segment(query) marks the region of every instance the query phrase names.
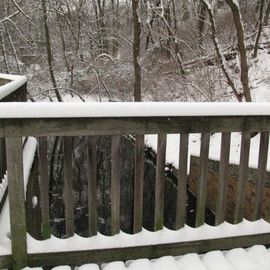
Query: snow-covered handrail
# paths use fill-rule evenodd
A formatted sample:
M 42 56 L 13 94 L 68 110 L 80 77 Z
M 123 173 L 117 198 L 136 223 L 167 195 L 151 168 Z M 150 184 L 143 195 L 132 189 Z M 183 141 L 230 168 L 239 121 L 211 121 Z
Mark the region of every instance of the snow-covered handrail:
M 0 103 L 0 136 L 54 136 L 99 135 L 144 134 L 177 133 L 182 132 L 191 133 L 214 132 L 238 132 L 245 131 L 253 132 L 268 131 L 270 128 L 270 107 L 269 103 L 155 103 L 157 102 L 149 103 L 30 103 L 22 102 L 20 103 Z
M 0 73 L 0 80 L 3 85 L 0 85 L 0 103 L 11 102 L 25 102 L 27 99 L 27 86 L 26 88 L 27 78 L 24 76 L 16 75 L 4 74 Z M 5 150 L 5 146 L 4 139 L 0 137 L 0 184 L 6 172 L 6 165 L 5 158 L 6 160 Z M 10 109 L 7 109 L 8 112 L 10 112 Z
M 7 97 L 18 90 L 19 89 L 26 84 L 27 80 L 28 79 L 24 76 L 16 75 L 4 74 L 0 73 L 0 79 L 4 79 L 9 81 L 9 82 L 1 86 L 0 87 L 0 100 L 1 100 Z
M 270 115 L 270 103 L 205 103 L 195 102 L 191 103 L 169 102 L 139 102 L 141 103 L 129 102 L 79 103 L 56 103 L 36 102 L 34 103 L 22 103 L 0 104 L 0 118 L 65 118 L 85 118 L 124 117 L 160 117 L 205 116 L 253 116 Z
M 21 148 L 23 136 L 38 136 L 39 181 L 42 191 L 40 197 L 42 216 L 42 232 L 44 237 L 50 238 L 48 158 L 48 136 L 63 136 L 63 164 L 65 192 L 64 198 L 66 235 L 70 237 L 75 234 L 72 192 L 72 160 L 73 156 L 72 136 L 87 136 L 86 141 L 87 170 L 89 199 L 88 215 L 89 221 L 89 236 L 94 237 L 98 234 L 97 194 L 97 135 L 111 135 L 111 204 L 111 234 L 118 238 L 120 231 L 120 188 L 121 184 L 120 175 L 121 135 L 125 134 L 134 135 L 135 155 L 134 193 L 133 200 L 134 210 L 133 214 L 135 241 L 138 233 L 143 229 L 143 199 L 145 134 L 158 134 L 157 139 L 156 174 L 154 189 L 155 194 L 153 223 L 155 231 L 162 230 L 164 225 L 165 175 L 167 134 L 173 133 L 180 134 L 180 143 L 175 150 L 179 158 L 179 173 L 177 183 L 176 205 L 175 230 L 182 230 L 186 223 L 186 203 L 188 176 L 187 169 L 188 163 L 189 133 L 200 133 L 200 170 L 197 181 L 194 234 L 205 226 L 205 215 L 207 192 L 208 163 L 211 133 L 221 132 L 220 168 L 217 192 L 215 225 L 222 224 L 225 220 L 226 198 L 228 183 L 227 175 L 229 166 L 231 132 L 242 132 L 240 162 L 233 220 L 235 224 L 240 224 L 244 219 L 245 197 L 250 142 L 253 135 L 260 132 L 258 175 L 255 199 L 254 216 L 256 220 L 262 218 L 262 205 L 264 178 L 268 154 L 270 123 L 270 106 L 266 103 L 100 103 L 0 103 L 0 136 L 6 140 L 11 218 L 13 253 L 12 258 L 21 268 L 26 266 L 27 257 L 30 265 L 51 265 L 55 262 L 65 262 L 71 259 L 79 265 L 87 260 L 104 261 L 114 259 L 128 260 L 144 256 L 153 257 L 164 255 L 177 255 L 187 252 L 207 251 L 214 249 L 238 247 L 256 244 L 270 244 L 270 225 L 264 233 L 212 239 L 154 245 L 133 246 L 88 250 L 58 250 L 54 252 L 42 253 L 32 250 L 28 255 L 25 221 L 25 214 L 22 167 L 23 161 Z M 77 238 L 73 236 L 69 244 Z

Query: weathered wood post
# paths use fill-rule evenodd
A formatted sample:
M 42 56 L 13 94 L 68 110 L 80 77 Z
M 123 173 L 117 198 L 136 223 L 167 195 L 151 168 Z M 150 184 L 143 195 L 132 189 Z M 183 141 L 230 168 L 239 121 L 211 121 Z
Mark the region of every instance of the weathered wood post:
M 23 166 L 22 138 L 6 138 L 7 169 L 8 170 L 9 194 L 10 218 L 11 237 L 12 249 L 13 269 L 21 269 L 27 266 L 27 251 L 26 228 L 25 201 L 24 192 Z
M 27 83 L 25 83 L 16 90 L 7 96 L 2 99 L 1 100 L 0 102 L 26 102 L 27 100 Z M 0 183 L 2 182 L 2 178 L 3 178 L 6 172 L 7 167 L 6 164 L 5 138 L 1 137 L 3 138 L 0 138 Z
M 43 239 L 49 239 L 51 234 L 50 229 L 50 219 L 49 198 L 49 188 L 48 167 L 48 161 L 47 150 L 48 146 L 47 137 L 39 137 L 39 143 L 38 147 L 39 157 L 39 173 L 40 187 L 41 191 L 40 194 L 41 203 L 42 233 Z

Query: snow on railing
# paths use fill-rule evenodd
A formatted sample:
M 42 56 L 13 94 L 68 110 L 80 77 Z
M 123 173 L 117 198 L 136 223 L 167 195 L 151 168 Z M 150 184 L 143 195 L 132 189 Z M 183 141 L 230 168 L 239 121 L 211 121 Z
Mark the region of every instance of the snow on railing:
M 270 227 L 268 222 L 262 227 L 261 218 L 263 190 L 268 153 L 270 122 L 270 106 L 266 103 L 154 103 L 16 103 L 0 104 L 0 136 L 6 137 L 8 153 L 9 176 L 11 184 L 10 209 L 20 214 L 11 218 L 11 225 L 14 229 L 12 239 L 16 251 L 24 250 L 23 254 L 12 256 L 24 267 L 27 253 L 30 264 L 35 265 L 41 262 L 50 266 L 51 257 L 62 262 L 69 259 L 82 263 L 84 258 L 102 261 L 113 257 L 123 260 L 145 256 L 152 256 L 169 253 L 213 249 L 219 243 L 224 248 L 260 243 L 270 243 Z M 143 216 L 144 150 L 146 134 L 158 134 L 157 139 L 156 173 L 153 190 L 153 230 L 161 233 L 147 233 L 148 236 L 159 238 L 164 230 L 165 171 L 166 159 L 167 134 L 179 134 L 179 143 L 174 150 L 179 157 L 177 188 L 175 199 L 176 208 L 175 229 L 181 236 L 176 243 L 170 243 L 154 241 L 149 244 L 143 242 L 144 237 L 140 238 L 144 232 L 142 220 Z M 52 238 L 46 242 L 39 242 L 29 239 L 27 248 L 26 227 L 18 221 L 25 219 L 24 197 L 22 183 L 18 180 L 23 178 L 21 167 L 22 155 L 20 150 L 22 136 L 38 136 L 39 180 L 41 187 L 41 195 L 38 199 L 41 203 L 42 221 L 40 225 L 44 238 Z M 87 247 L 88 251 L 75 248 L 79 237 L 75 236 L 73 194 L 72 186 L 73 180 L 72 161 L 73 156 L 72 136 L 86 136 L 85 156 L 88 161 L 86 166 L 89 204 L 88 210 L 89 228 L 89 237 L 103 243 L 104 250 L 99 250 L 98 246 L 89 249 L 88 240 L 83 241 L 82 249 Z M 50 233 L 48 163 L 48 140 L 50 136 L 63 136 L 64 203 L 66 235 L 70 240 L 54 240 Z M 133 135 L 135 143 L 135 167 L 134 186 L 132 201 L 133 208 L 134 236 L 130 236 L 128 242 L 147 244 L 144 246 L 131 244 L 126 246 L 109 246 L 112 250 L 107 248 L 110 241 L 121 239 L 120 190 L 121 185 L 120 176 L 121 134 Z M 208 164 L 211 133 L 221 132 L 220 145 L 220 168 L 217 192 L 217 207 L 215 223 L 217 227 L 210 234 L 226 228 L 242 228 L 244 223 L 255 230 L 244 235 L 240 233 L 229 235 L 218 234 L 214 237 L 198 238 L 187 237 L 184 242 L 183 234 L 189 230 L 192 236 L 206 228 L 205 217 L 207 190 Z M 111 189 L 110 194 L 111 222 L 110 226 L 112 238 L 99 236 L 98 228 L 97 197 L 97 138 L 101 135 L 111 136 Z M 189 137 L 191 133 L 200 133 L 200 171 L 198 175 L 195 212 L 195 228 L 187 228 L 186 203 L 188 179 L 188 167 Z M 227 177 L 229 160 L 231 136 L 232 132 L 241 132 L 239 172 L 235 202 L 234 225 L 224 226 L 226 208 L 226 198 L 228 183 Z M 255 198 L 254 217 L 255 223 L 244 222 L 245 192 L 251 138 L 255 134 L 259 134 L 258 174 Z M 61 247 L 68 245 L 68 249 L 55 249 L 53 253 L 43 253 L 49 244 L 53 245 L 57 242 Z M 264 231 L 259 231 L 255 228 L 258 224 Z M 169 233 L 173 240 L 175 233 Z M 40 250 L 33 249 L 40 244 Z
M 97 103 L 93 102 L 87 103 L 70 102 L 66 103 L 58 103 L 36 102 L 34 103 L 24 103 L 0 104 L 0 118 L 66 118 L 91 118 L 110 118 L 115 117 L 119 118 L 126 117 L 171 117 L 218 116 L 263 116 L 270 115 L 270 107 L 269 103 L 231 103 L 227 102 L 215 103 L 205 103 L 195 102 L 191 103 L 167 102 L 143 102 L 139 103 L 131 102 L 107 102 Z
M 0 73 L 0 79 L 4 79 L 9 81 L 9 82 L 1 86 L 0 87 L 0 100 L 1 100 L 8 96 L 19 89 L 21 87 L 27 82 L 27 77 L 23 76 L 17 75 L 4 74 Z

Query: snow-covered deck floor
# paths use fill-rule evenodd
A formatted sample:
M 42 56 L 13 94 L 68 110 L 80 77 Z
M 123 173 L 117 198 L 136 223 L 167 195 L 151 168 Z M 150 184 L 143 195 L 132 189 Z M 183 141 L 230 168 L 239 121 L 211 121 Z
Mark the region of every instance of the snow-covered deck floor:
M 107 270 L 270 270 L 270 250 L 266 249 L 266 246 L 258 245 L 247 249 L 239 248 L 224 252 L 218 251 L 214 251 L 201 255 L 193 253 L 177 257 L 168 256 L 159 258 L 155 260 L 141 259 L 126 262 L 126 263 L 120 261 L 104 264 L 100 267 L 95 264 L 86 264 L 74 269 L 81 270 L 100 270 L 98 269 Z M 59 266 L 52 269 L 54 270 L 71 270 L 71 266 Z M 38 270 L 43 268 L 34 268 Z M 32 268 L 24 268 L 28 270 Z
M 38 253 L 58 252 L 90 250 L 114 248 L 121 248 L 154 245 L 175 243 L 180 242 L 184 242 L 232 237 L 248 235 L 252 235 L 270 233 L 270 224 L 262 219 L 252 222 L 244 219 L 241 223 L 235 225 L 225 222 L 217 226 L 212 226 L 205 224 L 197 228 L 193 228 L 185 225 L 185 227 L 177 231 L 170 230 L 164 227 L 163 229 L 155 232 L 151 232 L 144 229 L 139 233 L 133 235 L 127 234 L 121 231 L 120 233 L 113 236 L 106 236 L 98 233 L 98 235 L 87 238 L 82 237 L 76 234 L 70 238 L 64 239 L 57 238 L 53 236 L 49 239 L 41 241 L 35 239 L 28 235 L 27 240 L 29 254 Z

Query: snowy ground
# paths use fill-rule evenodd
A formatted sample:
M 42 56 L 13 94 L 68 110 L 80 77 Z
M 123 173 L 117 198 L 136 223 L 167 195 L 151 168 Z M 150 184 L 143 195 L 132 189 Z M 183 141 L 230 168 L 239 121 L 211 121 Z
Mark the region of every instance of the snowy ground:
M 261 103 L 270 102 L 270 55 L 267 50 L 263 50 L 259 53 L 257 61 L 251 61 L 250 75 L 252 94 L 252 99 L 254 102 Z M 172 163 L 177 169 L 179 165 L 179 144 L 180 138 L 179 134 L 171 134 L 167 136 L 167 150 L 166 159 L 168 163 Z M 232 133 L 230 153 L 230 163 L 238 165 L 240 159 L 241 133 Z M 258 164 L 258 156 L 259 150 L 260 134 L 252 138 L 251 141 L 249 161 L 249 167 L 253 168 L 257 168 Z M 215 160 L 220 160 L 221 134 L 217 133 L 211 136 L 210 141 L 210 145 L 209 158 Z M 200 134 L 190 134 L 189 143 L 189 155 L 200 156 Z M 157 135 L 146 135 L 146 144 L 150 146 L 155 150 L 157 149 Z M 270 172 L 270 159 L 268 159 L 267 168 Z M 264 34 L 270 34 L 270 29 L 266 29 Z M 269 146 L 268 156 L 270 156 L 270 148 Z M 189 164 L 188 169 L 189 171 Z

